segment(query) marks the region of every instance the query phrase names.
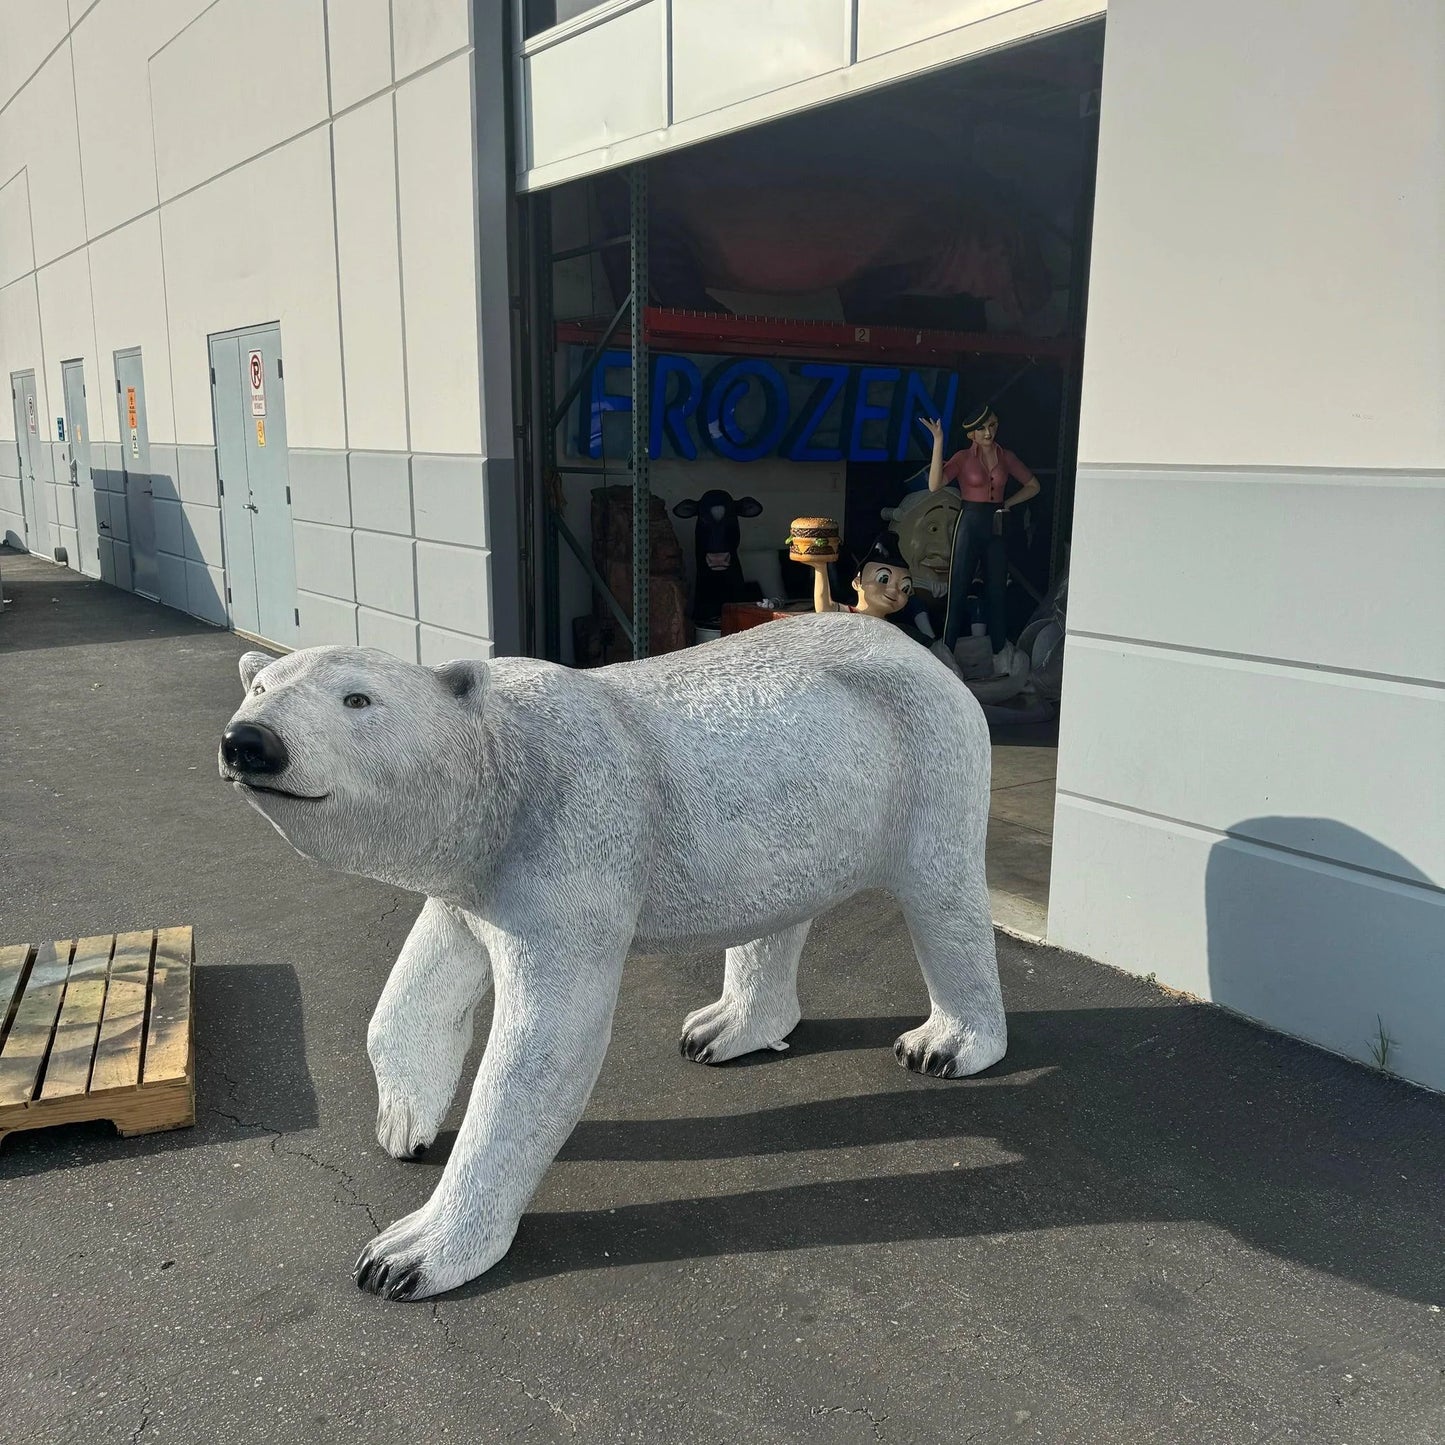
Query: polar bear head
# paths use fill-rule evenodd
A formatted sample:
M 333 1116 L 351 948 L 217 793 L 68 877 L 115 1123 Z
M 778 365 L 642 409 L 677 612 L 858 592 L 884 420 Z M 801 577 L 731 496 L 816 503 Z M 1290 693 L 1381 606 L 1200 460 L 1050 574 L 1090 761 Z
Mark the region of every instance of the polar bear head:
M 433 668 L 404 663 L 378 650 L 317 646 L 278 659 L 253 651 L 239 659 L 246 696 L 224 732 L 219 751 L 220 773 L 302 854 L 329 865 L 420 891 L 432 891 L 467 832 L 458 825 L 470 809 L 474 839 L 486 751 L 481 721 L 488 680 L 486 663 L 464 660 Z

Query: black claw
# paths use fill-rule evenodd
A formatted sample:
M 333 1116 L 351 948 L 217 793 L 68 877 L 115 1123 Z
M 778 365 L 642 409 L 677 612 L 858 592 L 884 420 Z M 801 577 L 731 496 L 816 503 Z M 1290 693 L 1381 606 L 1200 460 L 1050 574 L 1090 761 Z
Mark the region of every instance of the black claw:
M 426 1152 L 428 1147 L 426 1143 L 418 1143 L 411 1148 L 411 1157 L 416 1158 L 422 1157 Z
M 418 1264 L 407 1270 L 393 1281 L 386 1291 L 387 1297 L 394 1300 L 410 1298 L 419 1279 L 422 1267 Z

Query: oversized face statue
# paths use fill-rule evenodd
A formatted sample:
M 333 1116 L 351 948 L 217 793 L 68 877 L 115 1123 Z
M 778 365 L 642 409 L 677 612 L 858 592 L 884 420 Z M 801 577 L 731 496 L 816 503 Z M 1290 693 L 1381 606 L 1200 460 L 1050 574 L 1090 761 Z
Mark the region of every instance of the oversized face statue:
M 871 615 L 885 617 L 893 614 L 905 605 L 913 590 L 911 575 L 907 570 L 887 562 L 866 562 L 853 585 L 860 602 L 860 609 Z
M 941 597 L 947 593 L 953 534 L 962 503 L 959 494 L 950 487 L 934 492 L 914 492 L 906 496 L 898 508 L 885 510 L 884 514 L 898 538 L 900 551 L 908 563 L 914 587 Z

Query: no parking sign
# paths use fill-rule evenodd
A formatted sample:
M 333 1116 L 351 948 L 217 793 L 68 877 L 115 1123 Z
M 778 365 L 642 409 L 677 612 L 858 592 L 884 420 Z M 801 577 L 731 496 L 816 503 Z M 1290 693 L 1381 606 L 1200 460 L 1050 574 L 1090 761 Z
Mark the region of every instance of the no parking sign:
M 252 349 L 249 353 L 248 373 L 251 401 L 251 414 L 256 417 L 265 417 L 266 411 L 264 380 L 264 361 L 262 351 Z

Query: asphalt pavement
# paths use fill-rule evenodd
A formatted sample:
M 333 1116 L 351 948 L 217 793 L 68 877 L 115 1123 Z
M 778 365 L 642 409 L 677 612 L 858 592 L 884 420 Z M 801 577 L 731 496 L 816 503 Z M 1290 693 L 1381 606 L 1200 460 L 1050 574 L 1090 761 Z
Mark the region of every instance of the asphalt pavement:
M 683 1015 L 719 992 L 721 956 L 634 959 L 625 976 L 610 1053 L 587 1114 L 544 1182 L 506 1260 L 480 1281 L 432 1302 L 392 1305 L 355 1290 L 349 1268 L 371 1234 L 427 1198 L 451 1135 L 417 1163 L 396 1163 L 377 1147 L 365 1024 L 421 900 L 302 860 L 217 778 L 216 740 L 240 696 L 241 639 L 35 559 L 0 553 L 8 607 L 0 617 L 0 943 L 181 923 L 197 930 L 198 1124 L 190 1130 L 123 1141 L 100 1123 L 10 1136 L 0 1146 L 0 1287 L 10 1344 L 0 1356 L 1 1440 L 157 1442 L 751 1441 L 1441 1445 L 1445 1430 L 1445 1100 L 1075 957 L 999 937 L 1012 1046 L 1003 1064 L 968 1082 L 925 1081 L 898 1068 L 889 1046 L 927 1007 L 902 921 L 886 897 L 861 897 L 819 922 L 802 961 L 803 1018 L 790 1051 L 710 1069 L 683 1061 L 675 1044 Z

